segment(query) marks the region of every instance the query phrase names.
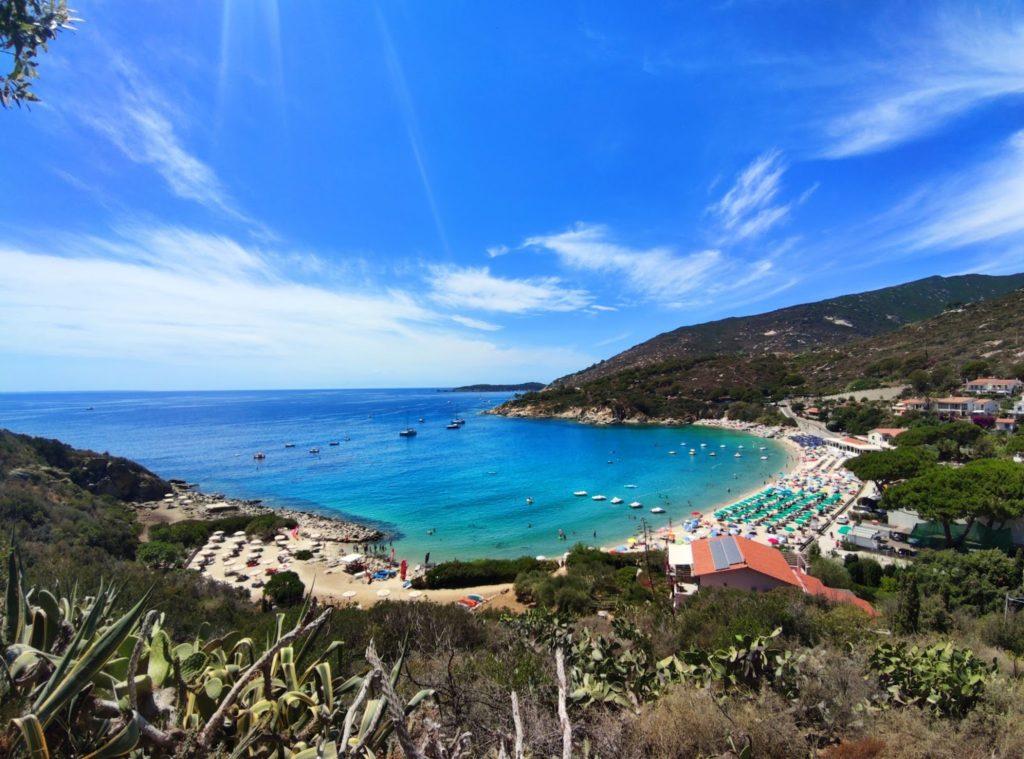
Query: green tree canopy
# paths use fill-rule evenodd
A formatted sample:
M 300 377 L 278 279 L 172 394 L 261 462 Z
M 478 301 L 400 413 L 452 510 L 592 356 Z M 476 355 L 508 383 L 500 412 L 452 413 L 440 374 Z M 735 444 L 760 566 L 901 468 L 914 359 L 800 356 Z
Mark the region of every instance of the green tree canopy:
M 156 540 L 141 544 L 136 553 L 137 560 L 151 567 L 169 568 L 177 565 L 183 557 L 184 552 L 181 544 Z
M 999 527 L 1006 521 L 1024 515 L 1024 466 L 1013 462 L 987 459 L 973 462 L 961 467 L 934 466 L 917 476 L 893 486 L 885 493 L 885 502 L 888 508 L 915 511 L 924 519 L 937 521 L 943 525 L 947 546 L 954 547 L 950 525 L 959 520 L 965 520 L 966 526 L 963 535 L 967 535 L 976 519 L 985 519 L 990 526 Z
M 289 606 L 301 602 L 305 593 L 305 586 L 295 572 L 289 571 L 283 571 L 272 576 L 263 589 L 264 594 L 280 606 Z
M 39 101 L 31 87 L 33 79 L 37 78 L 37 57 L 40 50 L 45 51 L 49 42 L 56 38 L 59 32 L 70 27 L 73 12 L 68 9 L 65 0 L 0 0 L 0 50 L 12 55 L 12 66 L 8 72 L 0 75 L 0 105 L 7 107 L 11 105 Z
M 844 466 L 862 480 L 873 480 L 884 485 L 918 476 L 935 465 L 938 460 L 938 454 L 929 448 L 917 447 L 906 447 L 879 451 L 866 452 L 847 461 Z

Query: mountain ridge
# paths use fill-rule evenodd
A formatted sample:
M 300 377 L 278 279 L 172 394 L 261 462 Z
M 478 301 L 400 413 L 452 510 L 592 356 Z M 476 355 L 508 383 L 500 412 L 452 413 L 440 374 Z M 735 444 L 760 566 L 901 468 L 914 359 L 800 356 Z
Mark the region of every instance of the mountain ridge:
M 568 386 L 594 380 L 631 367 L 640 367 L 668 360 L 685 360 L 712 355 L 749 354 L 793 354 L 849 342 L 897 330 L 905 325 L 940 314 L 951 304 L 972 302 L 1002 296 L 1024 286 L 1024 273 L 1007 275 L 970 274 L 947 277 L 936 275 L 888 287 L 790 306 L 759 314 L 727 318 L 681 327 L 662 333 L 587 368 L 554 380 L 550 387 Z

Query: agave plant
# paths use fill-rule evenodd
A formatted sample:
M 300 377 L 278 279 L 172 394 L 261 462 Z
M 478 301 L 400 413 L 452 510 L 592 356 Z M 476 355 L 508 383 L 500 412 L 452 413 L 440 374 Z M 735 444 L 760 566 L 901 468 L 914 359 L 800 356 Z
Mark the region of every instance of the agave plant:
M 94 596 L 59 597 L 46 590 L 27 589 L 16 550 L 8 558 L 8 580 L 2 630 L 3 660 L 6 666 L 4 699 L 18 699 L 24 706 L 21 716 L 12 721 L 20 736 L 16 750 L 37 759 L 54 755 L 95 759 L 128 755 L 206 756 L 217 751 L 236 757 L 283 757 L 293 759 L 340 756 L 373 757 L 395 737 L 408 756 L 419 756 L 406 727 L 407 717 L 433 693 L 425 689 L 406 702 L 396 694 L 403 658 L 387 671 L 370 643 L 365 655 L 371 667 L 364 674 L 346 678 L 334 673 L 329 658 L 342 644 L 334 642 L 318 657 L 303 665 L 314 638 L 330 614 L 308 599 L 294 628 L 286 631 L 284 615 L 279 615 L 275 636 L 262 647 L 236 635 L 174 644 L 157 611 L 146 612 L 146 595 L 118 618 L 111 614 L 117 591 L 103 584 Z

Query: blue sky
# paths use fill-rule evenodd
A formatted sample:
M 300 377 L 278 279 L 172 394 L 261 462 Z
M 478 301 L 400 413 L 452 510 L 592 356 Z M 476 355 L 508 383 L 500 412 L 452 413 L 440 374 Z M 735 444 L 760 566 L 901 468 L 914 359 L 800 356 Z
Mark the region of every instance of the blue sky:
M 77 32 L 61 36 L 41 62 L 37 107 L 0 113 L 0 181 L 0 390 L 421 386 L 552 379 L 679 325 L 745 314 L 939 274 L 1024 271 L 1024 6 L 1018 3 L 953 4 L 889 2 L 550 3 L 400 2 L 81 2 Z

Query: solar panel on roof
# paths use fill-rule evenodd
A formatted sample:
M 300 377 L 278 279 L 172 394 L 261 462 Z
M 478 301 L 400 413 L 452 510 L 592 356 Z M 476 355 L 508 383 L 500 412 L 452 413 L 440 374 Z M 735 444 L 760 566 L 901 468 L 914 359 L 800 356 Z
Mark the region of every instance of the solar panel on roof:
M 725 569 L 729 567 L 729 562 L 726 557 L 723 545 L 723 540 L 712 540 L 709 545 L 715 569 L 716 570 Z
M 733 537 L 728 537 L 720 541 L 723 545 L 725 557 L 729 565 L 745 562 L 738 545 Z

